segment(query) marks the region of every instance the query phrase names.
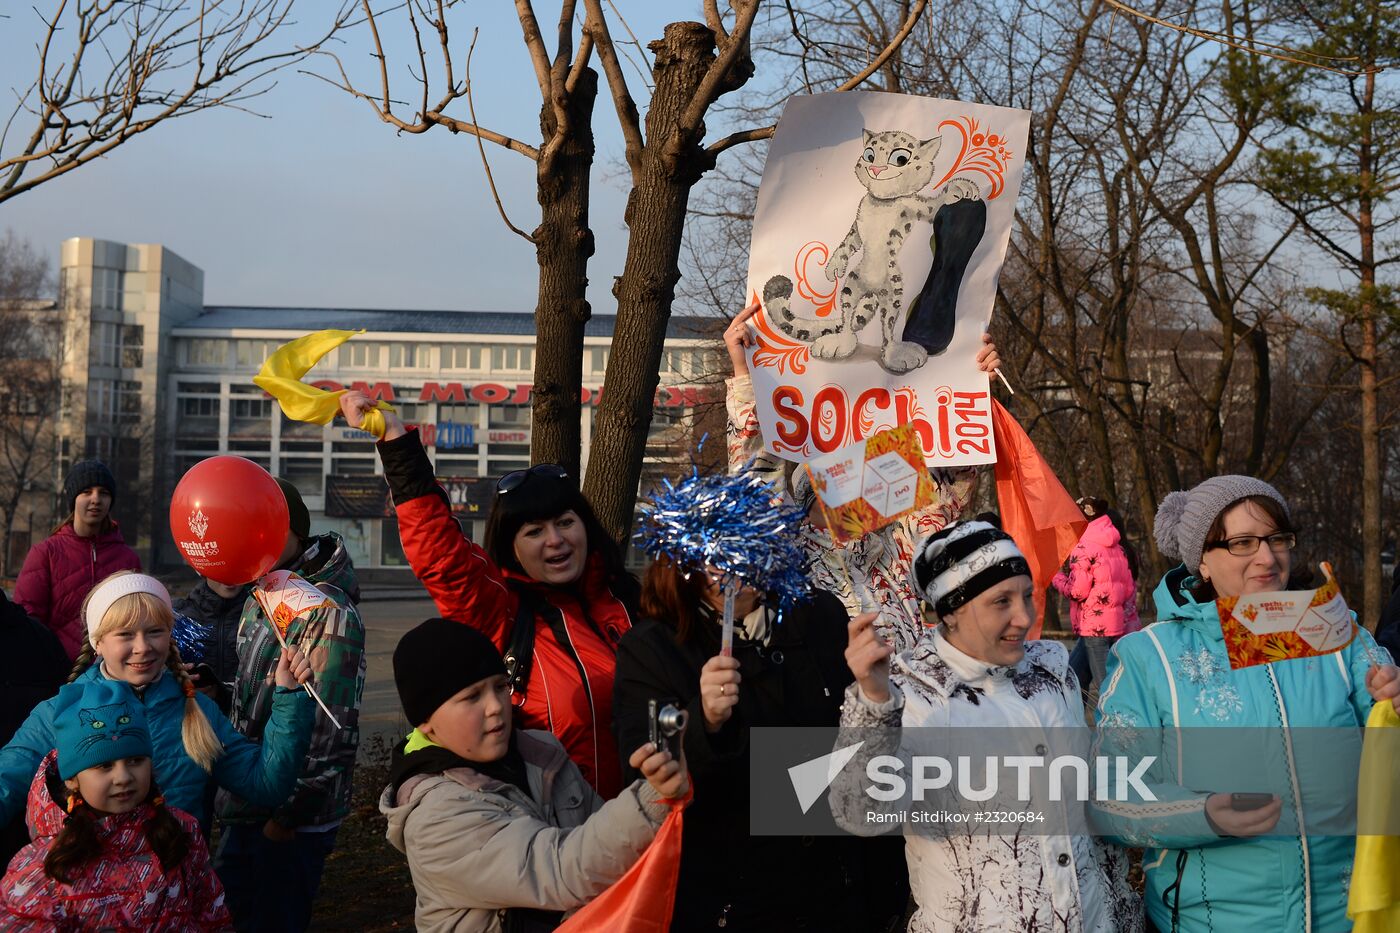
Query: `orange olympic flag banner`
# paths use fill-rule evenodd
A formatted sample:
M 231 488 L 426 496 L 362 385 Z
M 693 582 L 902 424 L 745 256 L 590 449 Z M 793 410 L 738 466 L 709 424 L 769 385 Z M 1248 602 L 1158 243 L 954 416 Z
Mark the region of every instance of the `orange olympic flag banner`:
M 557 933 L 667 933 L 671 926 L 681 858 L 684 808 L 692 800 L 693 792 L 689 791 L 682 799 L 665 801 L 672 808 L 648 848 L 622 878 L 563 922 L 557 929 Z
M 832 536 L 839 541 L 853 540 L 884 527 L 910 512 L 932 505 L 935 494 L 934 483 L 927 469 L 919 437 L 913 425 L 878 432 L 862 442 L 813 459 L 805 465 Z
M 1056 571 L 1069 555 L 1087 524 L 1082 513 L 1024 430 L 1001 404 L 992 400 L 992 413 L 998 457 L 995 466 L 997 495 L 1003 528 L 1014 540 L 1027 559 L 1035 586 L 1034 598 L 1037 617 L 1028 637 L 1038 638 L 1042 629 L 1047 590 Z
M 1330 579 L 1316 590 L 1257 593 L 1217 600 L 1217 607 L 1232 670 L 1287 659 L 1313 657 L 1336 652 L 1350 644 L 1355 634 L 1355 623 L 1335 580 Z

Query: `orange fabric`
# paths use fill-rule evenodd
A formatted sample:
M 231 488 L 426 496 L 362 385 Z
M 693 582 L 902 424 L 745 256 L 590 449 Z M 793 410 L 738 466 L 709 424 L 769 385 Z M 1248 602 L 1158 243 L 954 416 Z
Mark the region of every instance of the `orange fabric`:
M 622 878 L 556 928 L 558 933 L 666 933 L 670 929 L 680 866 L 684 807 L 692 800 L 693 791 L 688 791 L 684 798 L 667 802 L 671 809 L 648 848 Z
M 995 465 L 996 486 L 1003 528 L 1015 541 L 1029 563 L 1035 585 L 1036 620 L 1028 638 L 1039 638 L 1042 629 L 1047 590 L 1054 575 L 1073 549 L 1087 524 L 1082 513 L 1020 425 L 1002 405 L 992 399 L 992 422 L 998 458 Z

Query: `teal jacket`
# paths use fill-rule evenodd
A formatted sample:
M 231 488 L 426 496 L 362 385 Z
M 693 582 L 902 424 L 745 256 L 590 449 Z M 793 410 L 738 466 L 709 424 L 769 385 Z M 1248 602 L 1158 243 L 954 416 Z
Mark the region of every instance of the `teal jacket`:
M 137 696 L 144 705 L 152 737 L 154 777 L 168 805 L 185 811 L 207 826 L 206 791 L 209 781 L 270 807 L 281 803 L 293 791 L 308 745 L 316 705 L 302 690 L 279 690 L 261 745 L 240 735 L 209 698 L 197 692 L 196 699 L 225 749 L 209 774 L 185 753 L 181 730 L 186 700 L 175 678 L 165 673 Z M 8 744 L 0 752 L 0 825 L 24 813 L 29 786 L 44 756 L 54 748 L 54 703 L 52 698 L 36 707 Z M 94 681 L 104 676 L 96 663 L 79 677 Z
M 1122 844 L 1145 847 L 1146 910 L 1157 929 L 1172 930 L 1172 903 L 1178 904 L 1180 931 L 1347 931 L 1352 927 L 1346 916 L 1347 888 L 1355 847 L 1349 820 L 1355 801 L 1355 770 L 1348 775 L 1343 761 L 1359 756 L 1360 733 L 1372 704 L 1364 683 L 1372 652 L 1386 662 L 1389 658 L 1363 629 L 1341 652 L 1314 658 L 1289 660 L 1231 670 L 1215 603 L 1197 603 L 1185 589 L 1189 579 L 1179 566 L 1157 587 L 1158 623 L 1115 642 L 1097 711 L 1097 754 L 1157 755 L 1157 760 L 1143 780 L 1157 800 L 1098 801 L 1092 810 L 1097 828 Z M 1272 836 L 1246 839 L 1220 837 L 1206 819 L 1205 800 L 1214 792 L 1269 792 L 1283 800 L 1282 816 Z M 1233 727 L 1216 738 L 1205 729 Z

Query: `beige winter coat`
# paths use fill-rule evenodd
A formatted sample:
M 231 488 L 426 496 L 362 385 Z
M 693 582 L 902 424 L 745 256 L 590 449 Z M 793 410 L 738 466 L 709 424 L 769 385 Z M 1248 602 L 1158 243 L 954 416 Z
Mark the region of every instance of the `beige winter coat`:
M 386 787 L 379 807 L 388 819 L 387 840 L 407 856 L 417 896 L 415 919 L 418 931 L 465 933 L 496 933 L 501 930 L 506 907 L 560 911 L 576 910 L 618 880 L 646 849 L 669 810 L 650 785 L 640 780 L 625 788 L 618 798 L 604 803 L 589 786 L 556 738 L 543 731 L 520 731 L 516 740 L 526 767 L 530 793 L 465 768 L 408 778 L 392 800 Z

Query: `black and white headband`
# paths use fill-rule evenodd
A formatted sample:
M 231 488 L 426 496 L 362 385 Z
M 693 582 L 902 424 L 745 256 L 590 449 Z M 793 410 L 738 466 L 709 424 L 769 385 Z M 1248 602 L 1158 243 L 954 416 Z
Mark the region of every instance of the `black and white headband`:
M 931 535 L 921 544 L 913 562 L 914 586 L 939 616 L 952 612 L 999 582 L 1020 575 L 1030 576 L 1029 564 L 1010 536 L 987 522 L 970 521 L 953 525 Z

